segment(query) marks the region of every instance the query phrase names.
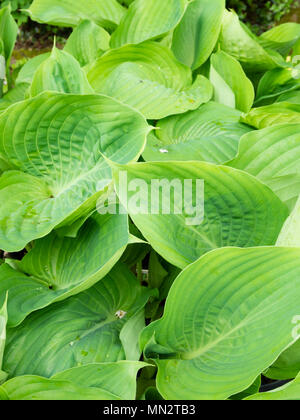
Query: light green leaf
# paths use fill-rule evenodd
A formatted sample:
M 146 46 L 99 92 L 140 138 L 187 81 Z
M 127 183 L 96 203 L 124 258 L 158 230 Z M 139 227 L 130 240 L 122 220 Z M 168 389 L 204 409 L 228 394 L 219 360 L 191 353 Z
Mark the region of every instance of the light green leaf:
M 252 82 L 248 79 L 243 70 L 243 69 L 238 61 L 223 51 L 219 51 L 211 56 L 210 80 L 214 88 L 214 97 L 215 101 L 232 107 L 244 112 L 248 112 L 251 108 L 253 103 L 255 94 Z M 224 85 L 230 89 L 225 89 L 224 90 Z M 231 94 L 228 95 L 228 90 Z
M 298 104 L 300 105 L 300 91 L 296 90 L 298 91 L 293 92 L 289 92 L 281 95 L 277 100 L 277 102 L 287 102 L 291 103 Z
M 257 90 L 256 99 L 255 104 L 263 105 L 267 105 L 273 102 L 278 96 L 283 94 L 300 88 L 300 79 L 295 78 L 293 72 L 296 70 L 292 68 L 280 69 L 282 68 L 276 68 L 265 73 L 259 82 Z
M 31 84 L 33 78 L 36 71 L 41 64 L 50 57 L 51 53 L 47 51 L 47 53 L 37 55 L 26 62 L 21 69 L 16 80 L 16 84 L 26 83 Z
M 232 168 L 194 161 L 187 162 L 168 162 L 140 163 L 114 167 L 114 178 L 121 203 L 127 208 L 129 214 L 136 225 L 153 248 L 162 256 L 173 265 L 183 268 L 208 251 L 224 246 L 233 246 L 248 247 L 262 245 L 274 245 L 284 221 L 288 215 L 287 208 L 268 187 L 250 175 Z M 193 183 L 194 192 L 185 191 L 185 201 L 182 193 L 185 180 L 190 180 L 190 187 Z M 201 188 L 204 180 L 204 196 Z M 160 195 L 164 197 L 164 201 L 160 200 Z
M 260 44 L 265 48 L 271 48 L 277 51 L 284 56 L 288 54 L 292 48 L 298 41 L 300 38 L 300 24 L 296 23 L 289 22 L 276 26 L 268 31 L 263 33 L 259 38 Z
M 298 341 L 282 353 L 272 366 L 268 370 L 264 372 L 264 376 L 265 376 L 271 379 L 282 380 L 288 380 L 296 377 L 300 370 L 300 339 Z M 293 319 L 300 324 L 300 312 L 298 318 Z M 300 331 L 295 322 L 294 326 L 296 330 Z
M 261 375 L 259 375 L 250 387 L 249 387 L 243 391 L 230 397 L 229 399 L 232 400 L 242 400 L 249 396 L 254 394 L 258 392 L 261 386 Z
M 9 326 L 15 326 L 22 322 L 27 315 L 35 310 L 43 308 L 54 302 L 60 301 L 70 296 L 78 293 L 90 287 L 104 277 L 121 256 L 129 240 L 128 228 L 126 215 L 95 215 L 86 222 L 79 232 L 77 238 L 59 238 L 55 233 L 35 242 L 33 249 L 25 256 L 21 262 L 16 262 L 19 273 L 6 264 L 0 265 L 0 298 L 8 289 L 9 293 L 8 310 Z
M 300 267 L 298 263 L 300 256 L 300 250 L 296 248 L 263 247 L 250 249 L 230 248 L 218 249 L 204 256 L 184 270 L 175 281 L 167 299 L 164 315 L 162 319 L 146 327 L 141 336 L 141 345 L 147 357 L 153 359 L 158 367 L 157 388 L 165 399 L 207 399 L 211 400 L 224 399 L 250 386 L 259 374 L 275 360 L 281 352 L 295 341 L 292 335 L 292 319 L 299 309 L 300 287 Z
M 229 12 L 225 9 L 219 41 L 221 49 L 238 60 L 242 65 L 246 71 L 255 72 L 255 73 L 270 70 L 276 67 L 284 67 L 287 65 L 279 54 L 272 50 L 266 50 L 260 45 L 259 40 L 247 27 L 240 22 L 237 15 L 234 11 Z
M 193 0 L 188 6 L 183 18 L 174 31 L 172 45 L 172 49 L 177 59 L 193 69 L 196 69 L 206 62 L 213 50 L 215 46 L 220 32 L 223 15 L 225 8 L 225 0 Z
M 68 39 L 64 49 L 66 51 L 74 56 L 82 67 L 94 61 L 103 54 L 103 52 L 109 49 L 110 34 L 101 27 L 97 25 L 92 21 L 88 20 L 84 20 L 74 29 L 72 33 Z
M 249 133 L 242 137 L 237 157 L 226 164 L 230 166 L 248 172 L 270 187 L 280 198 L 292 210 L 300 193 L 300 124 L 285 124 Z
M 1 298 L 1 302 L 3 302 L 2 306 L 0 308 L 0 369 L 2 365 L 2 363 L 4 350 L 6 338 L 6 326 L 8 317 L 7 310 L 7 291 L 4 296 L 4 302 Z
M 159 119 L 169 115 L 182 113 L 192 109 L 197 109 L 201 104 L 209 101 L 213 94 L 211 83 L 204 77 L 199 75 L 192 84 L 192 73 L 190 69 L 176 61 L 173 55 L 166 47 L 154 42 L 147 42 L 142 44 L 122 47 L 108 52 L 98 59 L 88 72 L 88 78 L 91 85 L 97 93 L 101 93 L 115 98 L 138 109 L 147 119 Z
M 147 364 L 139 362 L 122 361 L 114 363 L 97 363 L 70 369 L 54 375 L 51 379 L 35 376 L 26 376 L 14 378 L 5 383 L 0 389 L 10 400 L 121 400 L 134 400 L 136 389 L 136 372 Z
M 26 96 L 29 86 L 29 84 L 25 83 L 20 83 L 22 84 L 18 84 L 13 88 L 6 93 L 0 101 L 0 112 L 4 110 L 14 103 L 19 102 L 25 99 L 25 94 Z
M 239 122 L 241 113 L 238 111 L 218 103 L 210 102 L 201 106 L 197 110 L 188 112 L 181 115 L 172 116 L 159 121 L 156 131 L 149 134 L 145 151 L 143 153 L 143 158 L 147 161 L 196 160 L 205 161 L 218 164 L 224 163 L 235 156 L 237 152 L 240 137 L 250 131 L 251 128 Z
M 71 368 L 91 363 L 108 362 L 113 362 L 126 359 L 126 353 L 121 340 L 120 334 L 123 328 L 144 306 L 149 296 L 150 291 L 141 287 L 138 281 L 126 266 L 119 264 L 113 268 L 103 280 L 84 292 L 31 314 L 22 324 L 13 329 L 8 329 L 6 347 L 4 356 L 3 367 L 11 377 L 26 374 L 31 374 L 49 377 L 58 372 Z M 131 345 L 135 350 L 141 326 L 140 324 L 130 324 L 135 331 L 131 332 L 132 340 Z
M 70 0 L 34 0 L 30 7 L 27 11 L 32 19 L 40 23 L 45 23 L 58 26 L 73 27 L 78 25 L 82 20 L 87 19 L 91 20 L 100 25 L 111 28 L 115 27 L 120 21 L 127 10 L 119 4 L 116 0 L 86 0 L 82 2 Z
M 300 400 L 300 373 L 297 378 L 293 381 L 273 391 L 257 394 L 246 398 L 246 400 L 273 400 L 271 401 L 280 400 Z
M 4 50 L 4 56 L 8 66 L 13 50 L 18 32 L 18 27 L 11 14 L 11 7 L 7 6 L 0 9 L 0 39 L 2 43 Z
M 300 196 L 292 212 L 284 224 L 277 241 L 277 246 L 283 246 L 300 247 Z M 300 135 L 299 137 L 299 144 L 300 142 Z
M 50 57 L 41 63 L 34 74 L 34 75 L 30 90 L 30 95 L 33 97 L 45 91 L 54 91 L 63 93 L 86 94 L 90 94 L 94 93 L 87 79 L 85 72 L 80 68 L 80 64 L 78 62 L 73 56 L 66 52 L 53 47 Z
M 112 48 L 117 48 L 127 44 L 137 44 L 147 40 L 155 39 L 162 36 L 172 30 L 180 21 L 186 9 L 189 0 L 164 0 L 163 5 L 160 0 L 135 0 L 130 6 L 127 12 L 124 16 L 115 32 L 112 35 L 110 44 Z
M 281 124 L 285 124 L 300 123 L 300 105 L 286 102 L 273 103 L 274 104 L 257 108 L 253 108 L 248 114 L 242 115 L 241 120 L 243 122 L 258 129 L 260 129 L 272 126 Z
M 149 129 L 143 117 L 133 110 L 110 98 L 98 95 L 72 95 L 52 93 L 46 93 L 12 106 L 1 115 L 0 128 L 0 158 L 7 162 L 13 170 L 5 173 L 0 178 L 0 248 L 9 251 L 21 250 L 30 241 L 47 235 L 53 228 L 71 225 L 79 219 L 85 219 L 95 207 L 97 199 L 106 192 L 112 172 L 104 159 L 103 154 L 112 160 L 125 163 L 136 159 L 144 146 Z M 107 179 L 106 184 L 100 183 Z
M 6 332 L 8 316 L 7 309 L 7 291 L 4 296 L 5 296 L 4 302 L 2 306 L 0 308 L 0 384 L 6 379 L 7 375 L 6 373 L 1 370 L 2 366 L 4 350 L 5 349 L 6 337 Z

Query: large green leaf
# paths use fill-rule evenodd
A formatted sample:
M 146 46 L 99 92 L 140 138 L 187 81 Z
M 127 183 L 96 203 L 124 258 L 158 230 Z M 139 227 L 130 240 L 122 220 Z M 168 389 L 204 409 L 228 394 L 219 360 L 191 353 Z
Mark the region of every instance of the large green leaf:
M 300 373 L 295 380 L 273 391 L 257 394 L 254 395 L 246 398 L 246 400 L 273 400 L 271 401 L 280 400 L 300 400 Z
M 300 339 L 296 343 L 283 352 L 275 362 L 264 374 L 267 378 L 282 380 L 290 379 L 296 377 L 300 370 Z M 281 231 L 276 244 L 277 246 L 300 247 L 300 198 L 299 198 L 292 212 L 286 221 Z M 293 322 L 293 334 L 297 335 L 300 330 L 300 313 L 295 315 Z
M 7 309 L 7 294 L 6 292 L 3 305 L 0 308 L 0 384 L 6 379 L 7 375 L 6 373 L 1 370 L 2 366 L 3 356 L 5 347 L 6 339 L 6 332 L 8 316 Z
M 29 84 L 25 83 L 20 83 L 22 84 L 17 84 L 14 88 L 10 89 L 3 97 L 0 101 L 0 112 L 5 110 L 7 108 L 14 103 L 19 102 L 25 99 L 25 97 L 29 88 Z
M 264 373 L 264 377 L 265 376 L 271 379 L 282 380 L 288 380 L 296 377 L 300 370 L 300 339 L 298 341 L 282 353 L 272 366 Z M 298 322 L 298 326 L 300 323 L 300 314 L 298 318 L 294 320 Z M 295 322 L 294 326 L 297 330 L 297 326 Z M 300 331 L 299 327 L 297 331 Z
M 62 225 L 70 225 L 77 220 L 86 217 L 94 208 L 98 197 L 102 194 L 111 176 L 111 172 L 101 153 L 113 160 L 125 163 L 137 158 L 144 146 L 149 129 L 143 117 L 133 110 L 108 97 L 97 95 L 72 95 L 52 93 L 46 93 L 12 106 L 1 115 L 0 128 L 0 157 L 9 164 L 12 170 L 4 173 L 0 179 L 0 249 L 15 251 L 22 249 L 29 241 L 45 236 L 54 228 Z M 102 185 L 101 180 L 108 180 Z
M 280 54 L 272 50 L 266 50 L 260 45 L 259 40 L 247 27 L 240 22 L 237 15 L 234 11 L 229 12 L 225 9 L 219 41 L 222 50 L 226 52 L 241 62 L 241 63 L 246 70 L 250 72 L 261 72 L 269 70 L 279 66 L 284 68 L 286 64 Z
M 276 359 L 281 352 L 295 341 L 291 334 L 293 316 L 299 309 L 300 287 L 300 267 L 298 263 L 300 256 L 300 248 L 259 247 L 249 249 L 225 248 L 210 252 L 185 269 L 176 280 L 168 296 L 163 318 L 147 326 L 141 336 L 141 345 L 147 357 L 155 360 L 158 367 L 157 387 L 165 399 L 225 399 L 251 385 L 258 375 Z
M 110 34 L 101 27 L 97 25 L 92 21 L 88 20 L 84 20 L 74 29 L 72 33 L 68 39 L 64 49 L 66 51 L 74 56 L 82 67 L 92 62 L 102 55 L 104 51 L 109 49 Z
M 247 173 L 223 166 L 219 166 L 202 162 L 191 161 L 187 162 L 169 162 L 139 163 L 115 167 L 114 176 L 117 191 L 121 202 L 127 209 L 134 222 L 154 249 L 168 261 L 174 265 L 182 268 L 210 250 L 224 246 L 233 246 L 248 247 L 262 245 L 274 245 L 284 221 L 288 215 L 288 211 L 286 207 L 269 188 Z M 181 198 L 187 179 L 194 189 L 193 193 L 187 189 L 184 193 L 185 199 Z M 162 202 L 161 196 L 171 204 L 168 210 L 168 202 Z M 201 187 L 204 180 L 204 197 Z
M 271 48 L 277 51 L 283 55 L 287 55 L 300 38 L 300 24 L 296 23 L 285 23 L 274 27 L 268 31 L 263 33 L 259 38 L 260 43 L 263 47 L 267 48 Z
M 138 45 L 132 45 L 109 51 L 97 60 L 88 73 L 89 82 L 96 92 L 111 96 L 138 109 L 147 119 L 159 119 L 169 115 L 182 113 L 192 109 L 196 109 L 203 103 L 207 102 L 211 99 L 213 91 L 210 82 L 204 77 L 199 75 L 192 84 L 192 73 L 190 69 L 177 61 L 169 49 L 157 43 L 149 41 Z
M 199 107 L 199 109 L 182 114 L 165 118 L 158 123 L 156 131 L 149 134 L 146 147 L 142 157 L 147 161 L 198 160 L 219 164 L 223 163 L 234 157 L 237 152 L 240 137 L 250 131 L 251 128 L 239 122 L 241 113 L 238 111 L 218 103 L 210 102 Z
M 0 41 L 2 42 L 3 50 L 4 54 L 3 54 L 6 61 L 8 63 L 13 51 L 18 32 L 18 27 L 16 23 L 11 15 L 11 10 L 10 6 L 6 6 L 8 7 L 3 7 L 0 11 Z
M 50 379 L 36 376 L 26 376 L 14 378 L 5 383 L 0 389 L 0 400 L 1 398 L 1 391 L 4 392 L 9 400 L 110 400 L 134 400 L 136 391 L 136 375 L 138 370 L 146 365 L 140 362 L 121 361 L 113 363 L 96 363 L 70 369 L 59 373 L 55 375 Z
M 142 317 L 141 309 L 145 304 L 149 295 L 147 289 L 142 288 L 136 278 L 124 265 L 119 264 L 100 282 L 86 291 L 31 314 L 20 326 L 7 330 L 7 341 L 4 355 L 3 368 L 8 372 L 10 377 L 26 374 L 31 374 L 49 377 L 56 373 L 66 369 L 97 362 L 113 362 L 126 359 L 129 352 L 134 356 L 134 360 L 138 360 L 140 356 L 137 345 L 138 336 L 143 325 L 139 322 L 131 322 L 136 317 Z M 128 350 L 128 341 L 122 342 L 122 331 L 129 321 L 134 331 L 131 331 L 132 339 Z
M 281 124 L 296 123 L 300 123 L 300 105 L 286 102 L 280 102 L 270 105 L 264 106 L 252 109 L 249 113 L 242 116 L 241 121 L 258 129 L 260 129 L 272 126 Z
M 173 29 L 180 21 L 186 9 L 189 0 L 164 0 L 163 4 L 160 0 L 135 0 L 130 6 L 127 12 L 124 16 L 116 30 L 112 35 L 110 44 L 112 48 L 117 48 L 127 44 L 136 44 L 162 36 Z
M 115 27 L 120 21 L 126 10 L 115 0 L 85 0 L 84 2 L 69 0 L 34 0 L 29 9 L 28 12 L 32 20 L 42 23 L 61 26 L 69 26 L 73 27 L 78 25 L 83 19 L 89 19 L 100 25 L 111 27 Z
M 300 79 L 294 77 L 294 73 L 295 69 L 291 68 L 281 69 L 283 68 L 276 68 L 265 73 L 259 82 L 257 90 L 256 99 L 255 104 L 263 105 L 267 105 L 273 102 L 279 96 L 283 94 L 300 88 Z
M 46 60 L 50 57 L 51 53 L 47 51 L 47 53 L 40 54 L 28 60 L 23 66 L 19 72 L 16 81 L 17 85 L 24 83 L 26 83 L 31 84 L 34 74 L 40 65 Z
M 300 136 L 299 132 L 300 128 L 300 124 L 284 124 L 277 126 L 267 128 L 249 133 L 242 137 L 237 157 L 226 164 L 239 169 L 245 171 L 253 175 L 266 184 L 292 209 L 293 208 L 300 193 Z
M 0 265 L 0 297 L 9 291 L 8 311 L 9 317 L 8 326 L 18 325 L 30 313 L 36 310 L 47 306 L 52 303 L 78 293 L 90 287 L 106 275 L 122 254 L 129 241 L 129 236 L 126 215 L 95 215 L 84 224 L 76 238 L 60 238 L 54 233 L 35 242 L 33 249 L 17 265 L 19 273 L 6 264 Z
M 277 102 L 287 102 L 291 103 L 298 104 L 300 105 L 300 92 L 298 89 L 297 91 L 285 93 L 280 96 L 277 100 Z
M 193 69 L 196 69 L 206 62 L 213 50 L 215 46 L 220 32 L 222 19 L 225 8 L 225 0 L 193 0 L 188 6 L 183 18 L 174 31 L 172 43 L 172 49 L 177 59 Z
M 84 94 L 90 94 L 94 93 L 88 81 L 85 73 L 81 68 L 77 60 L 70 54 L 64 51 L 59 50 L 54 46 L 50 57 L 42 62 L 34 74 L 30 90 L 30 96 L 36 96 L 45 91 L 53 91 L 65 93 Z
M 219 51 L 211 56 L 210 80 L 214 88 L 214 99 L 215 101 L 247 113 L 251 108 L 253 103 L 255 94 L 254 92 L 254 88 L 251 81 L 246 76 L 239 62 L 234 58 L 222 51 Z

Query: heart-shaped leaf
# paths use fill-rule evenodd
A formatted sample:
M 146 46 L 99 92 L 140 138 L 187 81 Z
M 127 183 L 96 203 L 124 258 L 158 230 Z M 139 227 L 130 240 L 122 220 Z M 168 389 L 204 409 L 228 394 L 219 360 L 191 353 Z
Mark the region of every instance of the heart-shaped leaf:
M 66 370 L 55 375 L 50 379 L 34 376 L 26 376 L 14 378 L 5 383 L 0 389 L 0 400 L 1 398 L 1 391 L 4 392 L 9 400 L 87 400 L 96 399 L 103 400 L 134 400 L 136 392 L 136 376 L 139 369 L 143 368 L 147 364 L 140 362 L 121 361 L 113 363 L 95 363 Z
M 20 272 L 15 271 L 7 264 L 0 265 L 0 297 L 9 291 L 8 312 L 9 316 L 8 326 L 17 326 L 29 313 L 47 306 L 53 302 L 60 301 L 70 296 L 78 293 L 90 287 L 104 277 L 121 256 L 129 241 L 129 235 L 126 215 L 95 215 L 86 222 L 79 232 L 76 238 L 60 238 L 54 232 L 42 239 L 36 241 L 32 250 L 25 256 L 21 262 L 15 264 Z
M 97 25 L 92 21 L 88 20 L 83 20 L 73 31 L 68 39 L 64 49 L 66 51 L 74 56 L 82 67 L 92 62 L 102 55 L 104 51 L 109 50 L 110 34 L 101 27 Z
M 0 179 L 0 249 L 15 251 L 23 249 L 28 242 L 46 235 L 55 227 L 71 224 L 81 218 L 85 218 L 94 210 L 97 199 L 104 191 L 111 178 L 111 172 L 102 154 L 116 161 L 125 163 L 137 158 L 144 146 L 149 129 L 143 117 L 130 108 L 110 98 L 98 95 L 72 95 L 52 93 L 45 93 L 34 98 L 12 106 L 1 115 L 0 128 L 0 156 L 13 170 L 4 173 Z
M 128 353 L 134 354 L 134 360 L 138 360 L 140 356 L 137 345 L 138 337 L 144 322 L 136 322 L 136 317 L 143 319 L 141 311 L 149 296 L 149 291 L 141 287 L 135 276 L 123 265 L 119 264 L 100 282 L 86 291 L 31 314 L 20 326 L 7 330 L 7 341 L 4 355 L 3 368 L 8 372 L 10 377 L 31 374 L 49 377 L 56 373 L 66 369 L 97 362 L 113 362 L 126 359 Z M 122 342 L 122 332 L 128 322 L 132 327 L 130 347 L 128 350 L 128 341 Z
M 177 61 L 169 49 L 157 43 L 149 41 L 141 44 L 125 46 L 108 52 L 98 59 L 90 69 L 88 73 L 88 78 L 91 85 L 97 93 L 101 93 L 115 98 L 137 109 L 148 119 L 159 119 L 169 115 L 182 113 L 192 109 L 197 109 L 202 103 L 206 103 L 211 99 L 213 91 L 211 84 L 205 77 L 199 75 L 192 84 L 192 73 L 190 69 Z
M 121 202 L 127 209 L 129 214 L 136 225 L 154 249 L 168 261 L 174 265 L 183 268 L 210 250 L 224 246 L 232 246 L 249 247 L 263 245 L 274 245 L 284 221 L 288 215 L 288 209 L 269 188 L 247 173 L 223 166 L 219 166 L 202 162 L 169 162 L 139 163 L 115 167 L 114 176 L 117 192 Z
M 226 162 L 235 156 L 238 150 L 239 138 L 251 130 L 248 126 L 239 122 L 241 113 L 238 111 L 218 103 L 210 102 L 201 106 L 197 110 L 188 112 L 183 114 L 169 117 L 159 121 L 155 135 L 152 131 L 148 136 L 147 145 L 143 153 L 143 157 L 146 161 L 197 160 L 220 164 Z
M 228 163 L 228 165 L 247 172 L 253 175 L 269 186 L 292 210 L 300 193 L 300 136 L 299 132 L 300 128 L 300 124 L 285 124 L 267 128 L 258 131 L 254 131 L 245 135 L 241 140 L 237 157 Z
M 119 4 L 116 0 L 86 0 L 82 2 L 70 0 L 34 0 L 29 9 L 27 10 L 32 20 L 42 23 L 47 23 L 47 24 L 67 27 L 69 26 L 73 27 L 78 25 L 82 20 L 87 19 L 93 20 L 97 24 L 112 28 L 118 24 L 125 13 L 126 9 Z
M 300 285 L 299 248 L 260 247 L 248 249 L 224 248 L 209 253 L 185 269 L 175 281 L 168 296 L 163 318 L 147 326 L 141 336 L 141 344 L 147 357 L 153 359 L 158 367 L 157 387 L 159 391 L 165 399 L 225 399 L 251 385 L 258 375 L 270 365 L 280 353 L 295 341 L 292 332 L 294 315 L 299 312 Z
M 110 44 L 112 48 L 117 48 L 127 44 L 137 44 L 147 40 L 154 39 L 162 36 L 173 29 L 180 21 L 186 9 L 189 0 L 164 0 L 163 4 L 160 0 L 135 0 L 130 6 L 127 12 L 124 16 L 116 30 L 112 35 Z

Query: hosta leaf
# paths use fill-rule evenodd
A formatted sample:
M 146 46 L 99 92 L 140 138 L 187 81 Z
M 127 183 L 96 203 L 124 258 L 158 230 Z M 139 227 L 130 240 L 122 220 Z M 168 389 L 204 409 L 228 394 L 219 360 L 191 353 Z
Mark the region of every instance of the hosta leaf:
M 95 23 L 109 27 L 115 27 L 120 21 L 126 10 L 115 0 L 86 0 L 82 2 L 70 0 L 34 0 L 29 9 L 28 12 L 32 20 L 42 23 L 59 26 L 69 26 L 73 27 L 78 25 L 82 20 L 87 19 L 93 20 Z
M 25 95 L 26 95 L 29 88 L 29 84 L 25 83 L 20 83 L 22 84 L 18 84 L 13 88 L 6 93 L 0 101 L 0 112 L 4 110 L 14 103 L 19 102 L 25 99 Z
M 300 91 L 296 90 L 298 91 L 293 92 L 289 92 L 281 95 L 277 100 L 277 102 L 287 102 L 291 103 L 298 104 L 300 105 Z
M 115 167 L 114 176 L 117 191 L 121 202 L 127 209 L 133 221 L 153 248 L 168 261 L 174 265 L 182 268 L 210 250 L 224 246 L 232 246 L 249 247 L 259 245 L 273 245 L 288 214 L 287 208 L 268 187 L 262 184 L 252 176 L 225 166 L 219 166 L 202 162 L 161 162 L 133 164 Z M 182 200 L 182 192 L 185 180 L 191 180 L 197 190 L 197 195 L 185 191 L 186 200 Z M 159 193 L 155 193 L 156 189 L 161 191 L 164 184 L 162 195 L 170 204 L 169 211 L 167 204 L 161 201 Z M 168 184 L 164 181 L 175 182 L 177 189 L 174 193 L 174 184 L 169 184 L 171 192 L 168 191 Z M 201 189 L 201 181 L 204 181 L 204 197 Z M 203 198 L 205 207 L 204 220 L 202 210 Z M 156 188 L 152 180 L 156 180 Z
M 189 5 L 181 21 L 174 31 L 172 43 L 172 49 L 177 59 L 193 69 L 196 69 L 206 62 L 213 50 L 215 46 L 220 32 L 222 19 L 225 8 L 225 0 L 219 0 L 211 1 L 209 0 L 193 0 Z
M 300 88 L 300 79 L 294 78 L 294 73 L 295 69 L 291 68 L 284 69 L 276 68 L 265 73 L 261 79 L 258 86 L 255 104 L 263 105 L 265 104 L 267 105 L 280 95 Z
M 266 376 L 271 379 L 286 380 L 296 377 L 300 370 L 300 339 L 296 343 L 283 352 L 275 362 L 264 374 Z M 292 212 L 286 221 L 281 231 L 276 244 L 277 246 L 300 247 L 300 198 L 299 198 Z M 294 325 L 293 332 L 296 336 L 300 330 L 300 312 L 299 315 L 295 315 L 293 322 Z
M 112 35 L 110 44 L 112 48 L 117 48 L 127 44 L 137 44 L 147 40 L 154 39 L 165 34 L 174 28 L 180 21 L 186 9 L 189 0 L 164 0 L 164 4 L 159 0 L 135 0 L 130 6 L 127 12 L 124 16 L 115 32 Z
M 98 95 L 71 95 L 52 93 L 46 93 L 12 106 L 1 115 L 0 128 L 0 158 L 7 162 L 13 170 L 4 173 L 0 179 L 0 200 L 1 204 L 0 229 L 0 249 L 15 251 L 22 249 L 30 241 L 47 235 L 53 228 L 64 225 L 70 225 L 77 220 L 86 217 L 93 210 L 98 197 L 103 193 L 105 185 L 99 186 L 99 181 L 111 178 L 111 172 L 101 153 L 113 160 L 124 163 L 136 159 L 145 143 L 149 128 L 141 115 L 110 98 Z
M 258 129 L 266 128 L 267 127 L 280 124 L 295 123 L 300 123 L 300 105 L 296 104 L 292 104 L 287 102 L 274 103 L 274 104 L 257 108 L 253 108 L 249 113 L 242 116 L 241 121 Z
M 145 304 L 149 295 L 147 289 L 142 288 L 136 278 L 125 266 L 118 264 L 103 280 L 87 290 L 62 302 L 56 303 L 32 314 L 19 326 L 13 329 L 8 329 L 6 347 L 4 355 L 3 368 L 9 373 L 10 377 L 26 374 L 31 374 L 49 377 L 56 373 L 66 369 L 97 362 L 113 362 L 126 359 L 126 352 L 120 334 L 126 323 L 131 321 Z M 132 334 L 131 346 L 135 349 L 141 327 L 140 323 L 134 323 Z M 140 355 L 136 352 L 134 360 L 138 360 Z
M 36 310 L 47 306 L 52 303 L 78 293 L 90 287 L 106 275 L 122 254 L 129 241 L 129 236 L 126 215 L 95 215 L 84 224 L 76 238 L 60 238 L 54 233 L 36 242 L 33 249 L 29 252 L 17 266 L 19 273 L 6 264 L 0 265 L 0 298 L 8 289 L 9 293 L 8 311 L 9 315 L 9 326 L 18 325 L 30 313 Z
M 272 50 L 266 50 L 260 45 L 259 40 L 254 34 L 252 34 L 248 28 L 240 22 L 238 17 L 235 12 L 229 12 L 225 10 L 219 41 L 221 49 L 238 60 L 247 71 L 256 73 L 270 70 L 279 66 L 285 68 L 286 64 L 280 54 Z
M 14 378 L 5 383 L 0 390 L 5 393 L 10 400 L 95 400 L 117 400 L 121 399 L 130 400 L 135 400 L 136 382 L 136 375 L 138 370 L 142 368 L 146 364 L 139 362 L 122 361 L 114 363 L 97 363 L 70 369 L 54 375 L 51 379 L 35 376 L 26 376 Z
M 232 400 L 242 400 L 249 396 L 254 394 L 258 392 L 261 386 L 261 375 L 259 375 L 252 385 L 243 391 L 230 397 L 229 399 Z
M 282 380 L 288 380 L 296 377 L 300 370 L 300 339 L 298 341 L 282 353 L 272 366 L 264 373 L 264 377 L 265 376 L 271 379 Z M 299 318 L 294 320 L 300 324 L 300 312 L 299 314 Z M 296 322 L 293 326 L 297 329 Z M 297 331 L 300 331 L 299 327 Z
M 8 62 L 12 54 L 18 32 L 18 27 L 16 23 L 11 15 L 11 6 L 6 6 L 8 7 L 3 7 L 0 11 L 0 40 L 2 41 L 4 56 L 5 60 Z
M 142 362 L 124 361 L 118 361 L 120 362 L 108 363 L 103 363 L 91 364 L 74 368 L 55 374 L 51 379 L 68 381 L 78 384 L 76 385 L 90 386 L 106 390 L 124 400 L 134 400 L 136 393 L 136 377 L 138 370 L 148 365 Z
M 259 38 L 261 45 L 266 48 L 271 48 L 277 51 L 283 55 L 287 55 L 300 38 L 300 24 L 294 23 L 285 23 L 274 27 L 268 31 L 263 33 Z
M 238 61 L 223 51 L 219 51 L 211 56 L 210 80 L 214 88 L 214 97 L 215 101 L 247 113 L 251 108 L 253 103 L 255 94 L 254 92 L 254 88 L 251 81 L 247 77 L 244 72 L 243 69 Z M 224 89 L 224 84 L 227 87 Z M 228 89 L 230 94 L 228 96 Z
M 5 347 L 6 339 L 6 330 L 8 317 L 7 308 L 7 294 L 6 292 L 3 305 L 0 308 L 0 384 L 6 379 L 7 375 L 6 373 L 1 370 L 2 366 L 3 356 Z
M 165 47 L 153 42 L 147 42 L 143 44 L 122 47 L 104 54 L 89 71 L 88 76 L 89 81 L 96 92 L 111 96 L 138 109 L 147 119 L 159 119 L 172 114 L 179 114 L 198 107 L 211 99 L 213 91 L 210 83 L 204 76 L 198 76 L 192 85 L 192 74 L 190 69 L 176 61 L 172 53 Z
M 277 240 L 277 246 L 283 246 L 300 247 L 300 196 L 293 210 L 288 218 L 284 224 L 279 236 Z M 299 141 L 300 144 L 300 138 Z
M 30 90 L 30 95 L 35 96 L 45 91 L 53 91 L 65 93 L 84 94 L 89 94 L 94 93 L 87 80 L 85 72 L 81 68 L 77 60 L 71 55 L 54 47 L 49 58 L 42 62 L 34 74 Z
M 36 71 L 41 64 L 50 57 L 51 53 L 47 51 L 47 53 L 40 54 L 32 58 L 25 63 L 21 69 L 16 80 L 16 83 L 19 84 L 23 83 L 27 83 L 31 84 L 33 78 Z
M 300 373 L 295 380 L 273 391 L 257 394 L 253 395 L 245 399 L 248 400 L 273 400 L 271 401 L 280 400 L 300 400 Z
M 300 193 L 300 136 L 299 132 L 300 128 L 300 124 L 285 124 L 249 133 L 244 136 L 241 140 L 237 157 L 227 164 L 233 167 L 245 171 L 253 175 L 266 184 L 292 209 Z
M 203 105 L 198 109 L 181 115 L 172 116 L 159 121 L 155 135 L 152 131 L 148 137 L 146 149 L 143 154 L 143 158 L 147 161 L 198 160 L 219 164 L 227 161 L 235 156 L 237 152 L 240 137 L 250 131 L 251 128 L 239 122 L 241 113 L 238 111 L 218 103 L 210 102 Z
M 258 375 L 276 359 L 281 352 L 295 341 L 291 335 L 293 317 L 299 310 L 300 286 L 300 268 L 298 263 L 300 252 L 297 248 L 262 247 L 249 249 L 231 248 L 224 248 L 209 253 L 184 270 L 175 281 L 167 299 L 164 317 L 147 327 L 141 335 L 141 344 L 147 357 L 154 359 L 158 367 L 157 388 L 165 399 L 225 399 L 251 385 Z
M 102 55 L 104 51 L 109 49 L 110 34 L 101 27 L 97 25 L 92 21 L 88 20 L 84 20 L 74 29 L 72 33 L 68 39 L 64 49 L 66 51 L 74 56 L 82 67 L 92 62 Z

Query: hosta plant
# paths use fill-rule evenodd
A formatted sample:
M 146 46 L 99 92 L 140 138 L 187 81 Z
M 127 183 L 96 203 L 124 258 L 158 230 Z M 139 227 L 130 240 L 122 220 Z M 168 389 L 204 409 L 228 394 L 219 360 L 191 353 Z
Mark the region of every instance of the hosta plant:
M 284 23 L 257 38 L 232 10 L 225 9 L 225 0 L 112 0 L 76 2 L 68 0 L 34 0 L 27 12 L 32 21 L 73 28 L 63 50 L 56 47 L 27 61 L 17 74 L 11 76 L 10 61 L 18 30 L 7 6 L 0 11 L 0 400 L 49 399 L 125 400 L 130 399 L 200 400 L 300 400 L 300 78 L 299 62 L 300 24 Z M 264 388 L 265 381 L 271 382 L 271 392 Z

